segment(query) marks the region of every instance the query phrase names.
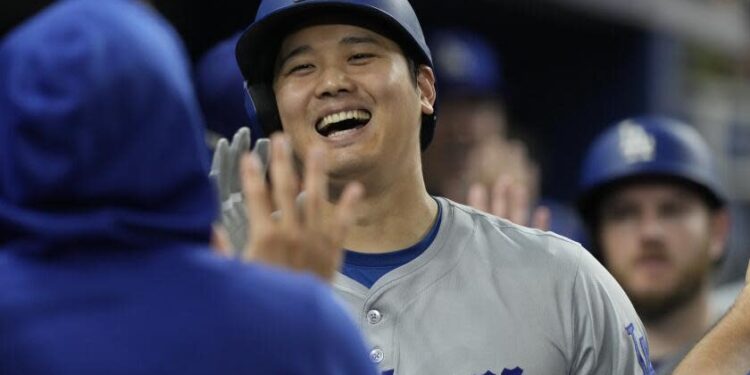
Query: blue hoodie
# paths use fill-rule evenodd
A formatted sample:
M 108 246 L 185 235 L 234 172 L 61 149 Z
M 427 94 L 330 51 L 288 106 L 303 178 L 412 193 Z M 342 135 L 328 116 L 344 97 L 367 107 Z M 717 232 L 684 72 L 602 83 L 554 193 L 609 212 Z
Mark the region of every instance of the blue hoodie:
M 216 208 L 203 146 L 202 122 L 183 49 L 174 31 L 153 11 L 133 0 L 75 0 L 58 2 L 7 36 L 0 46 L 0 375 L 70 374 L 372 374 L 372 369 L 359 333 L 325 287 L 310 276 L 298 276 L 257 265 L 248 266 L 215 256 L 207 246 Z

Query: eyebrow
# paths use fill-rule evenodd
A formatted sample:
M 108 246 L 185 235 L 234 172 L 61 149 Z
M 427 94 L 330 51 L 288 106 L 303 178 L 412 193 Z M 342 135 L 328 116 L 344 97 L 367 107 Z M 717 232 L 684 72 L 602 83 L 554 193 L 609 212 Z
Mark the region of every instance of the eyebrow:
M 278 65 L 279 67 L 283 67 L 286 62 L 290 59 L 298 55 L 308 52 L 312 50 L 312 47 L 308 45 L 303 45 L 293 49 L 282 57 Z
M 382 45 L 376 38 L 369 36 L 348 36 L 343 38 L 339 42 L 339 44 L 347 45 L 364 44 L 369 44 Z M 312 47 L 309 45 L 303 45 L 293 49 L 284 55 L 279 61 L 278 67 L 282 67 L 289 60 L 298 55 L 311 51 Z

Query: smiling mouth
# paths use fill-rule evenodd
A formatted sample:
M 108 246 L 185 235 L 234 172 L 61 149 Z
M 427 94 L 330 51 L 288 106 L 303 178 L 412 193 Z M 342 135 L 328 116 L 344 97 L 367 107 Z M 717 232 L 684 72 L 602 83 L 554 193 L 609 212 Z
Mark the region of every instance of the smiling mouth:
M 365 110 L 358 110 L 343 111 L 327 115 L 317 122 L 316 127 L 316 131 L 324 137 L 328 137 L 345 132 L 355 130 L 366 126 L 369 122 L 372 116 L 370 112 Z

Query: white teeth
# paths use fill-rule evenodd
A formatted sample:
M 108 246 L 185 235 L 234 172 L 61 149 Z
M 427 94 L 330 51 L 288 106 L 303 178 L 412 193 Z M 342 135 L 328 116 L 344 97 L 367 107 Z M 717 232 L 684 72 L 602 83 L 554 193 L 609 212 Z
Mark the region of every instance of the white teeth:
M 349 111 L 344 111 L 328 115 L 323 118 L 318 126 L 318 130 L 324 129 L 331 124 L 337 123 L 342 121 L 355 119 L 356 120 L 369 120 L 371 116 L 369 113 L 363 110 L 353 110 Z

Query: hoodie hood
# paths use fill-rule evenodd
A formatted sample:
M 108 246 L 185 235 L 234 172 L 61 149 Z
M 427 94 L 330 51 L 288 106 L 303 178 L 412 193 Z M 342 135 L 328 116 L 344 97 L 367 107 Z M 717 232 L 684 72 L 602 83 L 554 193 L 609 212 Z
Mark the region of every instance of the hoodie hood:
M 9 34 L 0 46 L 0 250 L 44 252 L 83 248 L 137 248 L 176 243 L 207 243 L 216 210 L 215 194 L 208 178 L 208 163 L 203 142 L 203 122 L 192 85 L 186 54 L 174 30 L 150 8 L 132 0 L 71 0 L 56 3 Z

